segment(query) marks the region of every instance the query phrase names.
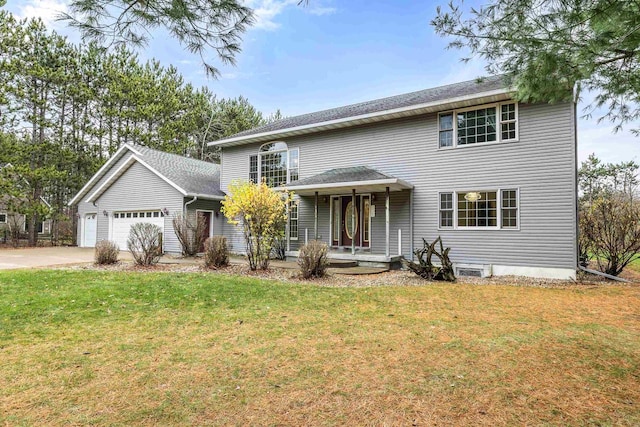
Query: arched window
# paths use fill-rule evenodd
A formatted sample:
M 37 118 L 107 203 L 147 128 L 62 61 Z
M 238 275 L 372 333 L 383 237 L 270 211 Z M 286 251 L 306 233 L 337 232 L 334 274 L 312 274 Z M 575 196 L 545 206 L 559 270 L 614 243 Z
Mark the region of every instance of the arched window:
M 299 148 L 289 149 L 286 143 L 281 141 L 263 144 L 258 151 L 258 154 L 250 156 L 250 181 L 256 183 L 263 178 L 270 187 L 277 187 L 298 179 Z

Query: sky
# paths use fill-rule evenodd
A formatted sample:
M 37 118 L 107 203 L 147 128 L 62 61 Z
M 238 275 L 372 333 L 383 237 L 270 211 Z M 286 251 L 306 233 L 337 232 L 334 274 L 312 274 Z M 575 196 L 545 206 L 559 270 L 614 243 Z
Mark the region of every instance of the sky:
M 213 80 L 206 77 L 198 56 L 189 53 L 164 33 L 156 31 L 149 45 L 137 51 L 142 59 L 156 58 L 163 64 L 176 66 L 188 82 L 198 86 L 207 86 L 220 97 L 236 97 L 242 95 L 266 115 L 279 109 L 284 116 L 291 116 L 472 79 L 485 75 L 482 61 L 460 62 L 465 52 L 447 49 L 447 40 L 437 36 L 429 23 L 435 17 L 437 5 L 446 6 L 447 0 L 424 1 L 396 0 L 373 2 L 369 0 L 309 0 L 307 5 L 299 5 L 297 0 L 245 0 L 255 11 L 258 22 L 244 34 L 241 53 L 237 57 L 237 66 L 224 66 L 212 60 L 221 72 L 220 79 Z M 615 133 L 610 122 L 597 123 L 597 111 L 592 119 L 580 118 L 578 125 L 578 158 L 583 162 L 591 152 L 605 162 L 640 161 L 640 137 L 634 137 L 628 129 Z M 54 19 L 58 13 L 66 10 L 68 0 L 8 0 L 6 8 L 19 17 L 40 17 L 51 27 L 74 42 L 80 41 L 79 33 Z M 578 105 L 579 116 L 592 98 L 588 93 Z M 469 6 L 482 0 L 472 0 L 464 3 Z

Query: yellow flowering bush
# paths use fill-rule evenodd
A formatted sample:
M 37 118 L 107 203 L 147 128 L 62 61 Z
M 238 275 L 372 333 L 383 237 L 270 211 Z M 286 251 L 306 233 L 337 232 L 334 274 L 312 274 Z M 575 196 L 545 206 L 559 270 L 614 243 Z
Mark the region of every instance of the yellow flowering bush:
M 241 228 L 245 239 L 248 261 L 251 270 L 262 269 L 267 269 L 269 264 L 269 258 L 275 239 L 282 236 L 287 217 L 287 206 L 291 198 L 291 194 L 287 192 L 279 192 L 271 188 L 263 181 L 257 184 L 245 181 L 233 181 L 228 188 L 228 193 L 222 203 L 222 211 L 229 223 Z

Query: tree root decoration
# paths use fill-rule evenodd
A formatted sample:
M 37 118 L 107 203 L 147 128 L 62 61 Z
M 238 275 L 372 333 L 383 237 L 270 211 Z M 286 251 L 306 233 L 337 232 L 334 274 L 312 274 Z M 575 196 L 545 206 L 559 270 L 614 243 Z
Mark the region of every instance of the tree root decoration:
M 449 258 L 449 254 L 450 248 L 444 248 L 441 237 L 439 235 L 436 240 L 430 244 L 423 238 L 423 248 L 417 249 L 414 252 L 417 258 L 418 263 L 411 261 L 403 260 L 403 265 L 408 268 L 419 276 L 427 280 L 434 281 L 443 281 L 454 282 L 456 279 L 453 265 Z M 440 260 L 440 266 L 434 265 L 431 259 L 433 255 L 437 256 Z M 436 246 L 439 242 L 440 250 L 436 250 Z

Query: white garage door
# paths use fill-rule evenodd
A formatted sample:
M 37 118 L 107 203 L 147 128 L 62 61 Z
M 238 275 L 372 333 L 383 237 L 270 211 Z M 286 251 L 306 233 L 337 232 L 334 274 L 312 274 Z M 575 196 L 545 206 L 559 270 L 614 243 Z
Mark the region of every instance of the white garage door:
M 131 226 L 137 223 L 143 222 L 155 224 L 164 232 L 164 214 L 160 211 L 132 211 L 128 212 L 116 212 L 113 216 L 113 225 L 112 240 L 118 245 L 121 250 L 127 250 L 127 242 Z
M 82 247 L 95 247 L 97 235 L 97 214 L 94 213 L 85 215 L 83 231 L 84 230 L 83 242 Z

